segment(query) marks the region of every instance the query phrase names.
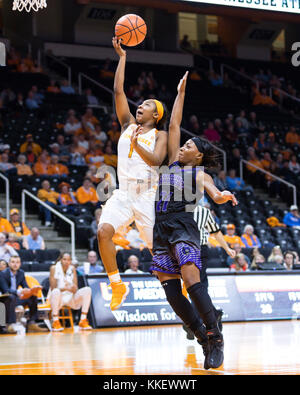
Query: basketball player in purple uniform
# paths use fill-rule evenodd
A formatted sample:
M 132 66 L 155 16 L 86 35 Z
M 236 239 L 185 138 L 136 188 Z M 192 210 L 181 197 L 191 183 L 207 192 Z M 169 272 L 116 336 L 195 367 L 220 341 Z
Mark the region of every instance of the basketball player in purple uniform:
M 216 154 L 211 145 L 196 137 L 189 140 L 180 149 L 180 126 L 182 118 L 186 84 L 188 74 L 187 72 L 178 85 L 178 93 L 173 108 L 169 129 L 168 148 L 169 168 L 160 174 L 159 185 L 156 201 L 156 218 L 153 233 L 153 259 L 151 270 L 159 279 L 165 291 L 167 299 L 175 312 L 182 320 L 186 326 L 193 331 L 198 341 L 202 345 L 205 357 L 204 369 L 217 368 L 222 365 L 224 357 L 223 352 L 224 343 L 222 334 L 218 328 L 215 310 L 207 289 L 207 285 L 200 281 L 200 274 L 203 264 L 201 255 L 200 236 L 198 227 L 193 217 L 193 211 L 205 190 L 212 199 L 218 204 L 223 204 L 231 200 L 233 205 L 237 204 L 235 196 L 228 191 L 220 192 L 215 186 L 211 177 L 202 170 L 217 166 Z M 205 324 L 202 324 L 188 299 L 182 294 L 181 277 L 194 306 Z

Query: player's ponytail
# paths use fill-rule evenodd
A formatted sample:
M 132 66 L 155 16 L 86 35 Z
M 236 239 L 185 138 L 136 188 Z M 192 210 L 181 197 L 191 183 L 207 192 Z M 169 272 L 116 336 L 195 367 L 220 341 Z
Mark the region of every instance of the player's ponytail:
M 202 160 L 200 165 L 208 169 L 214 169 L 219 167 L 220 165 L 220 154 L 216 151 L 212 145 L 204 140 L 203 140 L 198 137 L 194 137 L 196 138 L 192 138 L 197 147 L 199 152 L 203 153 L 203 155 Z

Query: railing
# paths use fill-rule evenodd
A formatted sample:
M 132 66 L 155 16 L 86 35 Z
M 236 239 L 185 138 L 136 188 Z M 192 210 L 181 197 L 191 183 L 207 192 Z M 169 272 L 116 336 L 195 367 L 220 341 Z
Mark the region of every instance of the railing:
M 296 186 L 286 181 L 281 178 L 276 176 L 269 172 L 264 170 L 257 166 L 243 159 L 241 159 L 240 162 L 240 177 L 243 181 L 243 164 L 250 166 L 263 173 L 270 176 L 271 178 L 276 180 L 292 188 L 293 190 L 293 204 L 296 205 L 297 205 L 297 190 Z
M 10 215 L 10 200 L 9 179 L 6 177 L 1 173 L 0 174 L 0 178 L 1 178 L 5 181 L 6 191 L 6 217 L 9 221 Z
M 34 195 L 28 191 L 26 190 L 22 190 L 22 222 L 26 223 L 25 222 L 26 216 L 26 195 L 40 204 L 46 208 L 54 214 L 70 225 L 71 229 L 71 254 L 73 263 L 77 261 L 75 253 L 75 226 L 74 222 L 69 219 L 65 216 L 53 208 L 42 201 Z
M 67 71 L 67 77 L 69 85 L 71 85 L 72 81 L 72 70 L 70 66 L 66 63 L 61 60 L 53 55 L 46 52 L 44 52 L 44 56 L 47 57 L 51 58 L 53 61 L 63 66 Z M 41 55 L 38 55 L 38 59 L 39 59 Z
M 230 70 L 236 74 L 240 75 L 241 76 L 245 79 L 252 81 L 256 86 L 257 89 L 259 89 L 259 81 L 245 74 L 226 64 L 221 64 L 220 68 L 222 79 L 224 78 L 224 69 L 226 68 Z
M 272 87 L 270 87 L 270 96 L 272 99 L 273 93 L 273 91 L 277 91 L 281 94 L 280 95 L 286 96 L 291 99 L 299 103 L 300 101 L 300 99 L 295 96 L 292 95 L 284 91 L 284 90 Z

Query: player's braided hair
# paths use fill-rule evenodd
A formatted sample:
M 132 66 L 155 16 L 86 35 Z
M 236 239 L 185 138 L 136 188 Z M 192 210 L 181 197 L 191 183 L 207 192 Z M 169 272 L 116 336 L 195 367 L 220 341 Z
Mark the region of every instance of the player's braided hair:
M 213 146 L 206 141 L 199 138 L 199 137 L 195 137 L 191 140 L 193 140 L 199 151 L 199 152 L 203 153 L 203 155 L 201 165 L 202 166 L 208 169 L 211 169 L 218 168 L 220 164 L 221 155 L 215 150 Z

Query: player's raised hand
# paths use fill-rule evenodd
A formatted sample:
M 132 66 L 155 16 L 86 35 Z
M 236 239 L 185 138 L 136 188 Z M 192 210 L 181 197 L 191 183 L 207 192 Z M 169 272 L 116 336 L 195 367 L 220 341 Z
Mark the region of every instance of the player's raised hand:
M 121 47 L 121 43 L 122 39 L 118 39 L 117 37 L 113 37 L 112 39 L 112 43 L 114 48 L 116 52 L 120 57 L 125 56 L 126 56 L 126 51 Z
M 223 191 L 222 194 L 222 196 L 226 198 L 226 202 L 231 201 L 232 201 L 232 205 L 234 206 L 238 205 L 238 202 L 234 194 L 233 194 L 229 191 Z
M 131 136 L 131 144 L 134 149 L 137 146 L 138 142 L 138 136 L 141 134 L 143 129 L 141 125 L 139 125 L 133 132 Z
M 180 81 L 177 88 L 178 93 L 184 93 L 186 88 L 186 84 L 189 72 L 188 70 Z

